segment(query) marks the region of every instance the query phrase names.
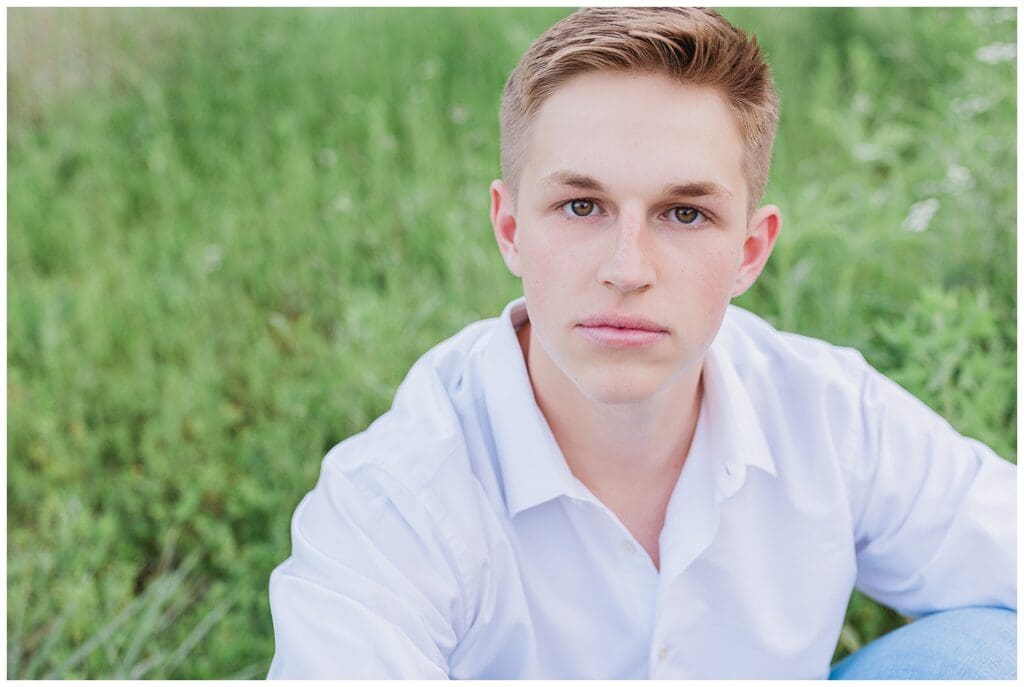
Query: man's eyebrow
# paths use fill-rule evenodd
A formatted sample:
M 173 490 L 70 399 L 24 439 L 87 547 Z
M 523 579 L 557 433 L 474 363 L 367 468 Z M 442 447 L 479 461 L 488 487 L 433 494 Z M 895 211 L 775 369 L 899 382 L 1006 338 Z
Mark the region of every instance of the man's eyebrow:
M 604 186 L 594 178 L 581 174 L 566 171 L 552 172 L 541 180 L 543 185 L 553 184 L 567 186 L 583 190 L 587 190 L 599 192 L 606 192 Z
M 663 188 L 663 194 L 669 196 L 703 197 L 708 196 L 719 196 L 732 198 L 733 194 L 726 188 L 714 182 L 708 181 L 693 181 L 682 183 L 670 183 Z M 606 189 L 601 183 L 592 177 L 582 174 L 565 171 L 560 171 L 549 174 L 542 179 L 542 184 L 554 184 L 572 187 L 578 189 L 603 193 Z
M 714 182 L 708 181 L 696 181 L 678 184 L 669 184 L 664 189 L 665 195 L 674 196 L 700 197 L 705 196 L 720 196 L 732 198 L 733 194 L 726 188 Z

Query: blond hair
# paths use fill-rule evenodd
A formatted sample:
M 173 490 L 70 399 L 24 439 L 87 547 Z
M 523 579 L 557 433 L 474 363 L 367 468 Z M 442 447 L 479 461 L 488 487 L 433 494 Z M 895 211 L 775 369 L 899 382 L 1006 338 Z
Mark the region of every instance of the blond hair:
M 507 79 L 501 103 L 501 173 L 516 198 L 530 123 L 545 100 L 563 83 L 583 73 L 597 71 L 661 73 L 683 84 L 715 88 L 724 96 L 736 118 L 745 148 L 743 169 L 749 188 L 749 211 L 758 206 L 767 184 L 772 148 L 781 104 L 762 52 L 754 37 L 749 37 L 714 10 L 690 8 L 609 8 L 582 8 L 552 26 L 531 45 Z

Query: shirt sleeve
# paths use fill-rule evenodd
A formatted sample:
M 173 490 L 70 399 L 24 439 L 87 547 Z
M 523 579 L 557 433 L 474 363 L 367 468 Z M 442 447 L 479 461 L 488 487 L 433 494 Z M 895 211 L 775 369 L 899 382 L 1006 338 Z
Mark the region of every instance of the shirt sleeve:
M 1016 467 L 978 441 L 961 436 L 940 416 L 888 378 L 869 368 L 862 395 L 865 444 L 856 453 L 851 470 L 851 493 L 858 571 L 856 587 L 867 595 L 907 616 L 917 617 L 940 610 L 975 605 L 1016 608 Z
M 318 485 L 301 502 L 292 518 L 292 555 L 271 574 L 269 594 L 277 649 L 267 678 L 334 678 L 443 679 L 448 677 L 447 658 L 457 644 L 463 609 L 461 582 L 450 539 L 452 535 L 423 506 L 420 500 L 374 468 L 365 468 L 358 474 L 346 474 L 325 460 Z

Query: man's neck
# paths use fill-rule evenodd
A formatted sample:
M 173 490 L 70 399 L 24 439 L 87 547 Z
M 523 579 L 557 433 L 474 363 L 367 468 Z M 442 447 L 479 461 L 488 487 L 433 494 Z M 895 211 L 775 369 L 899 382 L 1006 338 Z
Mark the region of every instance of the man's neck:
M 606 404 L 587 397 L 576 386 L 530 338 L 530 325 L 527 321 L 518 333 L 537 401 L 573 474 L 613 510 L 633 508 L 630 504 L 666 503 L 684 464 L 696 427 L 702 393 L 701 366 L 684 374 L 669 387 L 648 398 L 629 404 Z

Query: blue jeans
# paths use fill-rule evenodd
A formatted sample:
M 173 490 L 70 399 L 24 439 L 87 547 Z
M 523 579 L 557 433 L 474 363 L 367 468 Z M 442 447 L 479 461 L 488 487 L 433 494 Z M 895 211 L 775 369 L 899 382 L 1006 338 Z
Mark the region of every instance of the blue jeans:
M 838 662 L 831 669 L 829 679 L 1016 679 L 1016 612 L 1001 608 L 969 607 L 935 613 L 922 617 L 879 638 Z

